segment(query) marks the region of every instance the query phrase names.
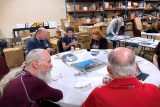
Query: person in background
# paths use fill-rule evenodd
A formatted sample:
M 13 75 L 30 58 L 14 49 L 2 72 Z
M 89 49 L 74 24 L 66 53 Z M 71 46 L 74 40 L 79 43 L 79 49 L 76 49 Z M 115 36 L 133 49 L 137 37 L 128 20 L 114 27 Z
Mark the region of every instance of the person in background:
M 90 46 L 91 49 L 107 49 L 108 47 L 107 39 L 103 36 L 102 32 L 98 29 L 95 29 L 93 30 L 91 36 L 92 34 L 92 40 Z
M 137 72 L 138 66 L 135 61 L 135 53 L 131 50 L 127 48 L 121 47 L 120 47 L 111 51 L 109 55 L 108 56 L 108 61 L 109 63 L 107 67 L 109 75 L 111 79 L 109 82 L 104 85 L 100 87 L 95 88 L 91 93 L 83 104 L 82 107 L 160 107 L 160 102 L 159 104 L 160 98 L 160 92 L 159 88 L 151 84 L 144 83 L 140 82 L 136 76 L 135 76 Z
M 42 103 L 42 102 L 50 100 L 54 102 L 61 100 L 63 97 L 63 95 L 61 91 L 57 89 L 52 88 L 47 85 L 51 80 L 50 72 L 53 66 L 51 63 L 51 57 L 47 50 L 41 49 L 35 49 L 33 50 L 32 50 L 27 54 L 26 59 L 24 63 L 24 67 L 22 71 L 21 70 L 15 71 L 10 72 L 6 75 L 4 77 L 0 82 L 0 103 L 1 107 L 40 107 L 45 103 Z M 46 103 L 46 106 L 49 107 L 56 107 L 59 106 L 53 103 Z
M 112 19 L 111 23 L 110 21 L 108 28 L 107 26 L 107 32 L 106 30 L 107 34 L 107 37 L 110 39 L 117 37 L 119 35 L 124 35 L 124 30 L 123 33 L 121 29 L 120 31 L 120 27 L 122 29 L 121 27 L 123 26 L 123 18 L 121 17 L 117 17 L 113 19 Z M 116 48 L 116 41 L 112 40 L 113 45 L 113 49 Z
M 55 53 L 55 49 L 52 48 L 50 43 L 49 42 L 48 38 L 49 34 L 49 32 L 44 28 L 39 28 L 36 32 L 35 37 L 29 40 L 27 46 L 27 52 L 29 53 L 31 50 L 36 49 L 46 49 L 50 54 L 54 54 Z
M 153 64 L 157 66 L 159 69 L 160 67 L 160 42 L 159 42 L 154 51 L 153 60 Z
M 74 34 L 74 30 L 73 27 L 70 26 L 66 28 L 66 36 L 65 34 L 63 38 L 62 36 L 62 43 L 63 51 L 70 51 L 71 50 L 71 46 L 75 47 L 74 48 L 78 46 L 77 38 L 76 38 Z

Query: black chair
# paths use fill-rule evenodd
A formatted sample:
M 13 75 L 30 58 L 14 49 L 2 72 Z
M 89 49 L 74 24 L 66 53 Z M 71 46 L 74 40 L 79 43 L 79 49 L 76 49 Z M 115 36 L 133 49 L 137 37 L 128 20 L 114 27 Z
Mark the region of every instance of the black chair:
M 1 55 L 0 58 L 0 78 L 1 80 L 3 76 L 9 72 L 9 69 L 6 62 L 5 57 Z
M 3 39 L 0 39 L 0 55 L 4 54 L 3 53 L 3 49 L 6 48 L 7 48 L 7 41 Z
M 62 38 L 60 38 L 57 42 L 58 49 L 59 53 L 64 52 L 62 44 Z

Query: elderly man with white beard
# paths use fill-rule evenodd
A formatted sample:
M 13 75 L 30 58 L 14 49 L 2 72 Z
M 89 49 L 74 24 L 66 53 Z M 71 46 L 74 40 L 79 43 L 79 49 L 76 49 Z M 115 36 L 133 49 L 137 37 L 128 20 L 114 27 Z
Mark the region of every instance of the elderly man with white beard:
M 27 54 L 26 59 L 24 63 L 24 67 L 22 71 L 9 72 L 0 82 L 0 105 L 3 107 L 40 107 L 45 104 L 43 103 L 42 102 L 50 100 L 50 101 L 55 102 L 61 100 L 63 96 L 62 92 L 60 90 L 49 87 L 47 84 L 51 79 L 50 74 L 50 72 L 53 66 L 51 63 L 51 58 L 49 54 L 46 50 L 42 49 L 35 49 L 31 51 L 30 51 L 28 55 Z M 57 105 L 53 103 L 44 103 L 47 104 L 44 106 L 50 107 L 48 106 L 56 107 Z

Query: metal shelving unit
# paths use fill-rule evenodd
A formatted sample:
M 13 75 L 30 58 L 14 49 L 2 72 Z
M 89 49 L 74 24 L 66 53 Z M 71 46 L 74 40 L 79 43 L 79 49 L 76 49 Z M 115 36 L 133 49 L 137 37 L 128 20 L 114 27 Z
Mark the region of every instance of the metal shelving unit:
M 92 12 L 90 13 L 97 12 L 102 12 L 102 17 L 104 20 L 105 11 L 123 11 L 121 10 L 125 11 L 126 14 L 128 11 L 139 11 L 143 10 L 143 15 L 145 12 L 146 11 L 156 11 L 158 14 L 159 9 L 158 11 L 158 4 L 160 0 L 139 0 L 143 2 L 143 7 L 145 8 L 127 8 L 128 4 L 128 1 L 136 1 L 137 3 L 137 0 L 66 0 L 66 12 L 67 14 L 71 14 L 71 13 L 73 14 L 73 18 L 75 19 L 77 18 L 77 14 L 80 13 L 88 13 Z M 94 2 L 92 3 L 97 2 L 101 2 L 102 4 L 102 10 L 88 10 L 86 11 L 82 10 L 76 11 L 76 4 L 77 2 L 81 2 L 82 4 L 82 2 L 86 3 L 87 2 Z M 105 2 L 111 2 L 109 1 L 120 2 L 124 2 L 125 4 L 125 8 L 105 8 L 104 5 Z M 145 2 L 157 2 L 157 6 L 156 9 L 148 9 L 144 7 Z M 68 11 L 67 8 L 67 4 L 68 2 L 72 2 L 74 6 L 74 10 L 72 11 Z
M 147 11 L 153 12 L 154 11 L 156 12 L 156 16 L 159 11 L 158 6 L 160 0 L 138 0 L 140 1 L 134 0 L 66 0 L 66 12 L 68 16 L 69 14 L 73 16 L 74 19 L 76 19 L 78 14 L 87 13 L 93 13 L 91 14 L 97 13 L 101 13 L 102 18 L 102 22 L 103 20 L 104 22 L 105 14 L 110 11 L 116 12 L 119 11 L 123 11 L 124 15 L 124 20 L 125 20 L 124 24 L 126 25 L 127 21 L 128 21 L 127 16 L 128 12 L 136 11 L 143 12 L 141 13 L 142 15 L 142 19 L 143 21 L 143 17 Z M 78 10 L 77 12 L 76 8 L 76 4 L 79 3 L 86 3 L 88 2 L 92 3 L 97 2 L 102 3 L 102 10 L 89 10 L 83 11 L 85 10 Z M 105 2 L 114 2 L 114 6 L 116 2 L 122 2 L 124 4 L 125 8 L 116 8 L 118 7 L 110 8 L 105 8 Z M 138 3 L 142 2 L 143 3 L 143 7 L 141 8 L 128 8 L 128 3 L 129 1 L 134 2 L 138 2 Z M 157 4 L 156 8 L 145 8 L 145 3 L 149 3 L 147 2 L 155 3 L 153 4 L 157 3 Z M 69 3 L 69 2 L 73 3 L 74 7 L 74 10 L 72 11 L 68 11 L 67 8 L 67 3 Z

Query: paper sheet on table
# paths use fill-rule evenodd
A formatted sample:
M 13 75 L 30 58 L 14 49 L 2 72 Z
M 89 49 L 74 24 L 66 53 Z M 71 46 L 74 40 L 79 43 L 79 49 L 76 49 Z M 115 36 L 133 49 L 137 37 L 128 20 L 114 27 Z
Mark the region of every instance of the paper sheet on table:
M 56 81 L 62 78 L 62 74 L 60 73 L 55 73 L 51 75 L 51 79 L 54 81 Z
M 98 76 L 100 77 L 82 77 L 78 78 L 76 84 L 75 83 L 75 88 L 83 88 L 87 87 L 91 85 L 92 87 L 96 87 L 99 86 L 103 84 L 102 82 L 103 78 L 103 76 Z
M 89 81 L 92 87 L 96 87 L 102 85 L 103 83 L 102 84 L 103 78 L 103 76 L 98 76 L 100 77 L 88 77 L 88 81 Z
M 90 85 L 90 83 L 87 78 L 83 77 L 79 77 L 81 78 L 78 78 L 76 82 L 74 87 L 77 88 L 84 88 Z

